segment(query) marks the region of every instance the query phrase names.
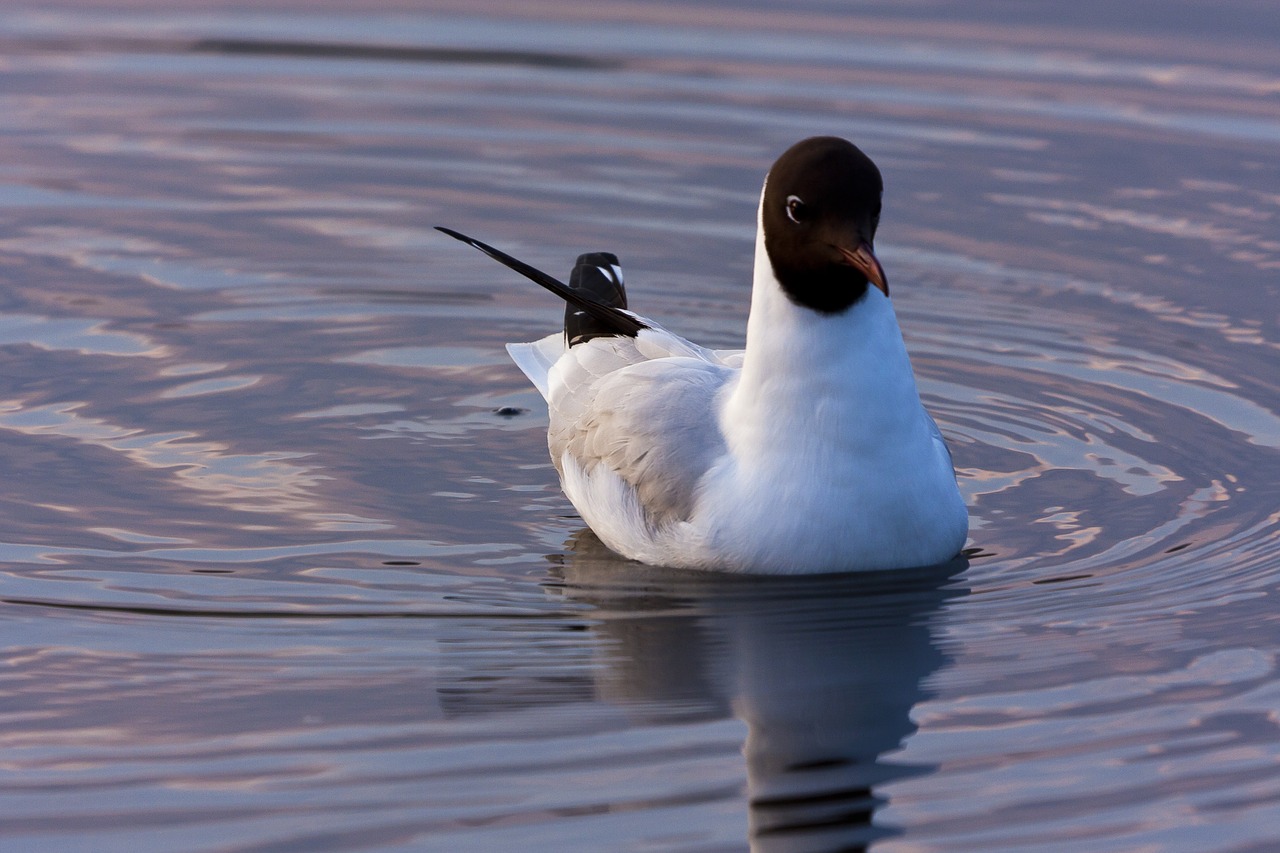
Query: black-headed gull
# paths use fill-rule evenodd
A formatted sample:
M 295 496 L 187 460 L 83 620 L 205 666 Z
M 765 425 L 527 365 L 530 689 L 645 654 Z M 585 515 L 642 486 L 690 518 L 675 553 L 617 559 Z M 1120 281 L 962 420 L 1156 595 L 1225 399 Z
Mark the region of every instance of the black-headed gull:
M 789 574 L 887 569 L 943 563 L 958 553 L 966 541 L 968 520 L 944 438 L 922 405 L 881 265 L 871 249 L 881 210 L 882 178 L 875 164 L 854 145 L 836 137 L 803 139 L 780 156 L 766 177 L 758 213 L 753 288 L 745 351 L 713 351 L 694 344 L 627 310 L 620 266 L 608 252 L 583 255 L 568 285 L 457 231 L 440 228 L 555 292 L 568 302 L 565 330 L 531 343 L 507 345 L 511 357 L 549 402 L 549 448 L 565 494 L 602 541 L 623 556 L 654 565 L 756 573 Z

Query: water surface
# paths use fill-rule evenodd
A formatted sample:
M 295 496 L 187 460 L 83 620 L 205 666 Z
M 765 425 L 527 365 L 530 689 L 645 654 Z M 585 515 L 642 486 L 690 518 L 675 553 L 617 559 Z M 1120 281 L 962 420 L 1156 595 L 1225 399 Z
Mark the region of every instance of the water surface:
M 1280 22 L 1265 3 L 896 4 L 536 3 L 207 4 L 198 13 L 159 3 L 62 2 L 0 12 L 0 469 L 3 473 L 0 839 L 5 850 L 366 851 L 1270 850 L 1280 822 L 1280 622 L 1275 605 L 1280 574 L 1280 166 Z M 430 229 L 449 224 L 560 274 L 581 250 L 619 253 L 636 309 L 709 346 L 742 344 L 759 182 L 775 155 L 802 136 L 830 133 L 852 138 L 882 166 L 888 188 L 878 246 L 926 401 L 950 441 L 973 520 L 970 558 L 942 568 L 874 577 L 750 580 L 643 569 L 610 556 L 572 513 L 545 455 L 545 409 L 501 348 L 552 330 L 562 310 L 535 288 Z

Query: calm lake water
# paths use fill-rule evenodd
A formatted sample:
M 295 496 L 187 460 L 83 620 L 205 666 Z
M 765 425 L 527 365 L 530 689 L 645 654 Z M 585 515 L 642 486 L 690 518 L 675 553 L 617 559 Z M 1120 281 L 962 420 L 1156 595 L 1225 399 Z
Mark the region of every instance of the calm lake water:
M 0 847 L 7 851 L 787 851 L 1271 851 L 1280 833 L 1280 16 L 1265 2 L 676 2 L 202 3 L 52 1 L 0 10 Z M 552 331 L 563 309 L 537 288 L 432 229 L 450 224 L 563 276 L 579 251 L 617 251 L 637 310 L 704 344 L 742 344 L 759 182 L 779 151 L 814 133 L 848 136 L 880 163 L 888 186 L 878 246 L 927 403 L 950 441 L 973 520 L 969 560 L 932 571 L 792 580 L 745 579 L 644 569 L 609 555 L 572 513 L 545 454 L 545 408 L 501 348 Z

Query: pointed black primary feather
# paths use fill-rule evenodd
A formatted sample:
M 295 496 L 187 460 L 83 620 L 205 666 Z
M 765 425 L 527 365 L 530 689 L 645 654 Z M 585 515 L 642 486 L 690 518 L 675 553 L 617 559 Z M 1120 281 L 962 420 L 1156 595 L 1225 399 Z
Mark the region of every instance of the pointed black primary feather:
M 489 245 L 448 228 L 436 226 L 437 230 L 473 247 L 545 288 L 602 323 L 617 334 L 633 337 L 641 330 L 649 327 L 632 315 L 617 308 L 595 301 L 580 291 L 574 290 L 553 277 Z

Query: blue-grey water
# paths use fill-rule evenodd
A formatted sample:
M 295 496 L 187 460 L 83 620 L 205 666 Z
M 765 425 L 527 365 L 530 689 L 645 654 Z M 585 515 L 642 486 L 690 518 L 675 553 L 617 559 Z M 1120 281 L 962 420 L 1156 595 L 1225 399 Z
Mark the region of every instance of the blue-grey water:
M 117 2 L 8 2 L 0 12 L 0 849 L 7 851 L 757 851 L 1271 851 L 1280 838 L 1280 18 L 1265 2 L 674 2 Z M 888 186 L 878 245 L 925 398 L 950 442 L 973 519 L 969 560 L 928 571 L 791 580 L 741 579 L 638 568 L 605 552 L 560 493 L 545 448 L 545 409 L 501 348 L 554 330 L 563 309 L 540 290 L 430 228 L 450 224 L 561 275 L 582 250 L 617 251 L 637 310 L 710 346 L 742 344 L 759 181 L 780 150 L 814 133 L 848 136 L 880 163 Z

